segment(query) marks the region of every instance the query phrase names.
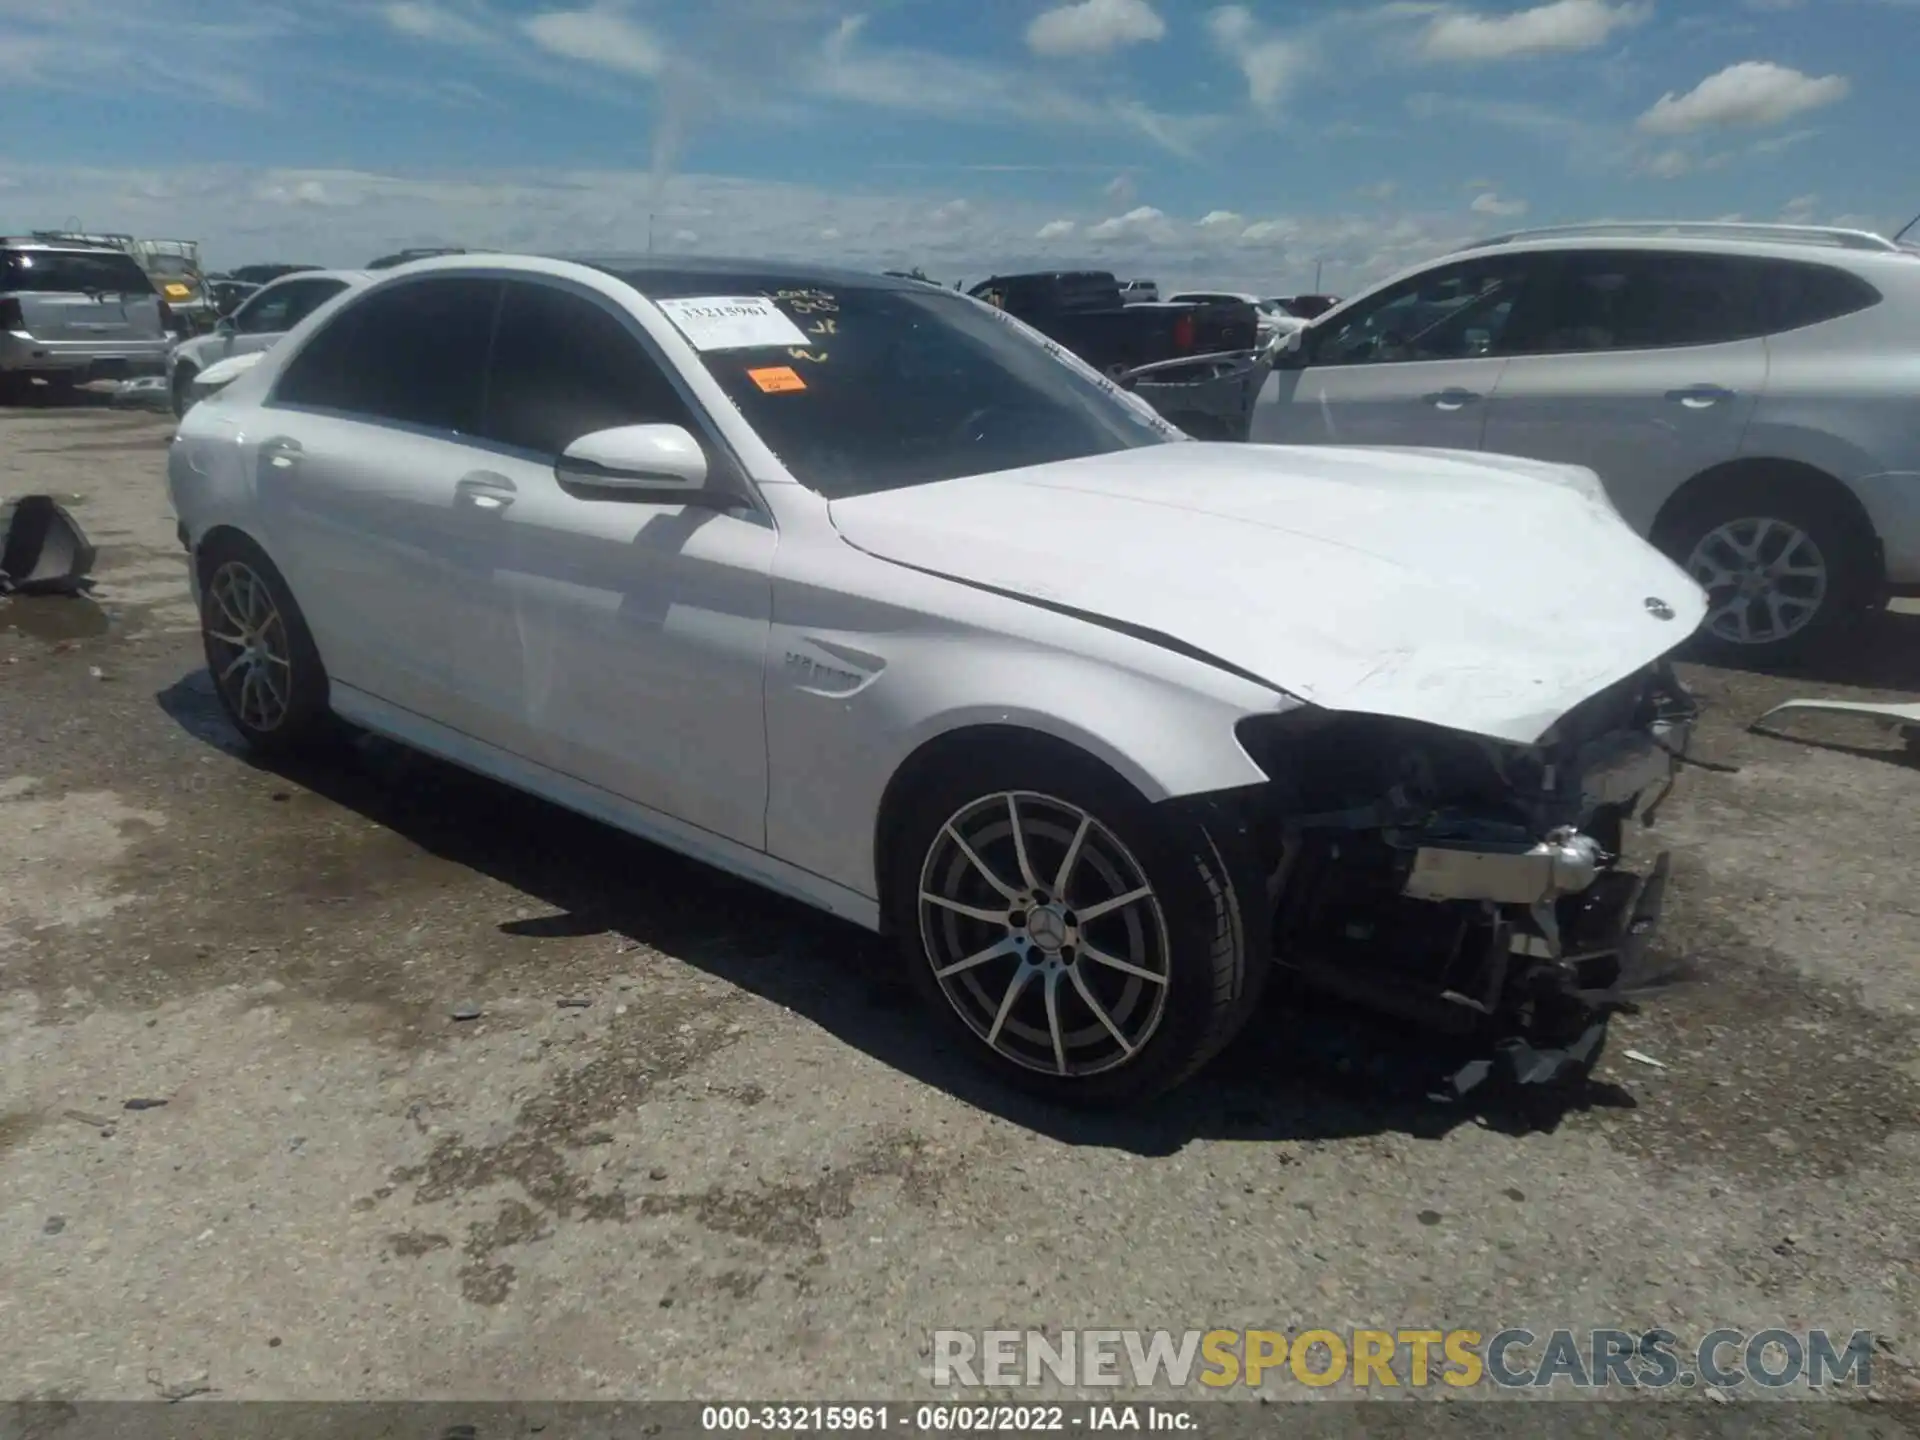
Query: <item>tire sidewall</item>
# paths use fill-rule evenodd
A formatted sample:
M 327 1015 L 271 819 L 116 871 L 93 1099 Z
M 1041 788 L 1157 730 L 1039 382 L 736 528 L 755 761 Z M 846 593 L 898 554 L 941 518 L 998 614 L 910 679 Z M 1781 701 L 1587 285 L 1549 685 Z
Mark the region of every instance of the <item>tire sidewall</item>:
M 908 799 L 886 867 L 887 919 L 913 986 L 945 1034 L 972 1059 L 1016 1087 L 1061 1103 L 1103 1106 L 1146 1100 L 1177 1084 L 1221 1048 L 1215 957 L 1222 928 L 1231 922 L 1238 950 L 1241 930 L 1232 909 L 1237 903 L 1224 865 L 1210 864 L 1211 846 L 1201 826 L 1172 821 L 1102 765 L 1068 748 L 1050 746 L 1010 747 L 957 771 L 939 773 Z M 1132 852 L 1161 902 L 1169 948 L 1169 991 L 1159 1024 L 1138 1057 L 1118 1067 L 1085 1078 L 1064 1078 L 1028 1069 L 991 1050 L 951 1005 L 935 975 L 920 932 L 919 879 L 929 849 L 945 822 L 972 802 L 1002 791 L 1030 791 L 1068 802 L 1091 814 Z M 1247 990 L 1247 956 L 1237 952 L 1231 959 L 1241 970 L 1234 1003 L 1243 1005 Z

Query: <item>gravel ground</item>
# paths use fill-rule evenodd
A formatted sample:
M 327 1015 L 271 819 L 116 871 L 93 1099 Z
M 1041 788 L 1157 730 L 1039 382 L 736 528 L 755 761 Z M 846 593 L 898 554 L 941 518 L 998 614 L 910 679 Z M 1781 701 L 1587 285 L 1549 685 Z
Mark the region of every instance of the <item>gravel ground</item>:
M 1597 1084 L 1549 1110 L 1443 1108 L 1406 1097 L 1369 1071 L 1395 1037 L 1338 1011 L 1272 1005 L 1233 1052 L 1182 1093 L 1138 1115 L 1089 1121 L 1034 1108 L 987 1087 L 930 1041 L 886 959 L 866 937 L 685 861 L 426 760 L 375 743 L 327 772 L 273 774 L 239 755 L 204 680 L 162 479 L 166 420 L 87 404 L 0 413 L 0 497 L 45 490 L 67 500 L 102 551 L 93 598 L 0 602 L 0 1388 L 7 1397 L 132 1399 L 201 1388 L 218 1398 L 925 1397 L 932 1328 L 1454 1326 L 1872 1329 L 1878 1393 L 1920 1396 L 1920 889 L 1920 760 L 1868 723 L 1803 719 L 1786 738 L 1745 729 L 1767 705 L 1800 692 L 1908 698 L 1920 689 L 1920 615 L 1894 614 L 1830 675 L 1792 680 L 1691 670 L 1709 711 L 1699 752 L 1738 771 L 1688 771 L 1655 832 L 1676 854 L 1665 944 L 1679 982 L 1616 1026 Z

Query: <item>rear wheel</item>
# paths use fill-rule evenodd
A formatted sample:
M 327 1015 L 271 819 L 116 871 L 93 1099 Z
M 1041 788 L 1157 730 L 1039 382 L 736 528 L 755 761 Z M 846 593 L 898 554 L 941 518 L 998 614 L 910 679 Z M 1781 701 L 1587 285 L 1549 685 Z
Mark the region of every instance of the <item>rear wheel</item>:
M 1251 956 L 1231 868 L 1204 827 L 1167 818 L 1103 767 L 1071 750 L 1047 748 L 988 756 L 928 783 L 909 803 L 889 884 L 890 917 L 915 984 L 934 1016 L 974 1058 L 1016 1085 L 1071 1103 L 1111 1105 L 1143 1101 L 1180 1083 L 1228 1044 L 1252 1010 L 1268 967 Z
M 328 704 L 328 680 L 308 627 L 281 574 L 259 547 L 243 537 L 225 534 L 210 541 L 202 552 L 202 638 L 209 669 L 222 707 L 250 747 L 265 754 L 288 754 L 314 747 L 337 732 Z
M 1719 483 L 1679 502 L 1656 526 L 1655 542 L 1709 592 L 1709 613 L 1693 640 L 1699 658 L 1719 663 L 1765 666 L 1793 664 L 1814 654 L 1862 618 L 1878 589 L 1871 538 L 1839 500 L 1793 477 L 1759 474 Z

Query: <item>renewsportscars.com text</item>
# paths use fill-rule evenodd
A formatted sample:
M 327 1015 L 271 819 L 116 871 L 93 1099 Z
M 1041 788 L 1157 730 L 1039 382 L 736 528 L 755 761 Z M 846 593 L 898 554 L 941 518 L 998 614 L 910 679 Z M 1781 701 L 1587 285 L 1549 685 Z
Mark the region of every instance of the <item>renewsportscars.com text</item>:
M 1398 1388 L 1450 1387 L 1621 1389 L 1839 1387 L 1862 1392 L 1871 1386 L 1873 1339 L 1869 1331 L 1717 1330 L 1690 1341 L 1664 1329 L 1531 1330 L 1513 1326 L 1490 1333 L 1461 1329 L 1309 1329 L 1294 1335 L 1269 1330 L 1153 1331 L 1128 1330 L 933 1332 L 931 1378 L 935 1386 L 1001 1388 L 1053 1384 L 1073 1387 L 1188 1388 L 1258 1387 L 1273 1380 L 1313 1387 Z

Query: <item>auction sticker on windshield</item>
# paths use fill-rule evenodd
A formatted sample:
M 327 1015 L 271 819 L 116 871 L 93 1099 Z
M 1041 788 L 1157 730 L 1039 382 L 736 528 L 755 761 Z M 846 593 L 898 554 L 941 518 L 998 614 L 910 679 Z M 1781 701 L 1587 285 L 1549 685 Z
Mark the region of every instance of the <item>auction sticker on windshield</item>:
M 765 393 L 781 393 L 807 389 L 805 382 L 791 366 L 780 366 L 747 370 L 748 377 Z
M 790 318 L 778 309 L 773 299 L 765 296 L 722 296 L 659 300 L 655 302 L 695 348 L 702 352 L 773 347 L 794 347 L 807 345 L 807 337 Z

